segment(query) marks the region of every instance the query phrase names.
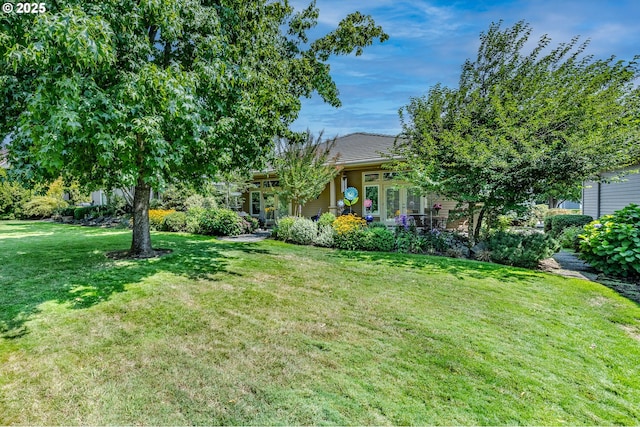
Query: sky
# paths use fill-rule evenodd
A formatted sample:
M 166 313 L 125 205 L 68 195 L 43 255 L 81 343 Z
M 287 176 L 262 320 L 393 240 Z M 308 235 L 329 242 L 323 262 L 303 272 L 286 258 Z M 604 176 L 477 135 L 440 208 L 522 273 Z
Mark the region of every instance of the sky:
M 397 110 L 409 103 L 411 98 L 426 95 L 429 89 L 438 83 L 456 88 L 464 60 L 476 58 L 480 32 L 486 32 L 492 22 L 503 21 L 502 27 L 506 29 L 522 19 L 530 24 L 533 31 L 529 41 L 532 45 L 545 33 L 552 39 L 552 46 L 569 41 L 575 36 L 580 36 L 580 40 L 591 40 L 586 52 L 602 60 L 613 55 L 618 59 L 629 61 L 640 54 L 640 1 L 636 0 L 487 0 L 465 1 L 395 0 L 317 0 L 316 4 L 320 11 L 318 25 L 311 36 L 322 36 L 336 27 L 342 18 L 355 11 L 371 15 L 390 37 L 388 41 L 367 47 L 362 55 L 332 57 L 329 61 L 332 76 L 340 92 L 342 107 L 336 108 L 324 103 L 318 95 L 302 100 L 302 110 L 292 129 L 298 131 L 309 130 L 315 134 L 324 131 L 325 137 L 341 136 L 356 132 L 396 135 L 402 130 Z M 311 0 L 289 0 L 298 11 L 307 6 Z

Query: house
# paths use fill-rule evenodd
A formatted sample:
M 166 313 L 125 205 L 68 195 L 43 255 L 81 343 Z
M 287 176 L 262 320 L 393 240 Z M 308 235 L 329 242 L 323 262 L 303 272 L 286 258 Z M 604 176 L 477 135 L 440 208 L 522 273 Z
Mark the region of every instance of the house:
M 451 227 L 459 224 L 447 220 L 457 203 L 430 196 L 423 196 L 419 189 L 400 184 L 394 178 L 397 174 L 381 166 L 390 160 L 380 153 L 388 153 L 394 144 L 395 137 L 391 136 L 367 133 L 354 133 L 337 138 L 330 156 L 339 155 L 336 165 L 343 167 L 341 173 L 329 183 L 317 199 L 310 201 L 303 207 L 302 216 L 311 217 L 319 213 L 330 212 L 337 214 L 344 209 L 338 206 L 346 187 L 355 187 L 359 193 L 358 205 L 352 206 L 352 211 L 359 216 L 372 215 L 375 221 L 380 221 L 390 225 L 395 223 L 396 216 L 403 214 L 414 216 L 420 225 L 447 226 Z M 276 219 L 291 214 L 291 206 L 278 195 L 279 181 L 273 170 L 254 174 L 253 187 L 244 196 L 243 210 L 253 217 L 264 219 L 269 224 L 273 224 Z M 365 211 L 364 202 L 367 198 L 372 201 L 372 206 Z M 435 204 L 439 204 L 442 208 L 437 210 L 432 209 Z
M 629 173 L 617 182 L 585 182 L 583 186 L 582 195 L 582 213 L 597 218 L 606 215 L 611 214 L 615 211 L 619 210 L 632 203 L 640 205 L 640 174 L 636 172 L 640 169 L 640 163 L 633 166 L 600 174 L 605 181 L 620 174 Z

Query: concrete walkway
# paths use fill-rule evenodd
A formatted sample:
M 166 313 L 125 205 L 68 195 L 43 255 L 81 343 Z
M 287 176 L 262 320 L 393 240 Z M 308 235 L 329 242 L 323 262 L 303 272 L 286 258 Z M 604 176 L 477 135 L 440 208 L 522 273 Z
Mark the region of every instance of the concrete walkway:
M 271 235 L 271 231 L 267 230 L 261 230 L 251 234 L 244 234 L 236 236 L 229 236 L 221 237 L 220 240 L 232 242 L 237 242 L 248 243 L 257 242 L 263 240 Z
M 544 270 L 556 274 L 567 277 L 583 279 L 592 281 L 596 281 L 598 274 L 593 268 L 583 261 L 579 259 L 575 253 L 566 251 L 561 251 L 553 255 L 553 257 L 543 261 Z

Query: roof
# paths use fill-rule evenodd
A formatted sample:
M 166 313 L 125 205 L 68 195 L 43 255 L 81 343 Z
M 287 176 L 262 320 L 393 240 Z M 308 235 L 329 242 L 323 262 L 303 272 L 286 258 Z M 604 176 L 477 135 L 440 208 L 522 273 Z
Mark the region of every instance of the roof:
M 394 144 L 396 137 L 387 135 L 364 133 L 353 133 L 351 134 L 336 138 L 336 142 L 331 152 L 330 157 L 340 155 L 336 164 L 343 165 L 351 165 L 373 163 L 390 160 L 380 153 L 389 153 Z

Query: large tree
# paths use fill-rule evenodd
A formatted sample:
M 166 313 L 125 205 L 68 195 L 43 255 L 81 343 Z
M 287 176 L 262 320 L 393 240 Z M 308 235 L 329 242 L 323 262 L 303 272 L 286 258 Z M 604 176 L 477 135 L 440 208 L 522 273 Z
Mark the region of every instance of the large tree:
M 150 190 L 177 181 L 202 181 L 213 177 L 220 171 L 257 167 L 263 157 L 271 151 L 274 137 L 288 135 L 288 127 L 300 111 L 300 97 L 317 92 L 332 106 L 340 105 L 337 88 L 329 74 L 328 59 L 333 55 L 357 53 L 376 39 L 383 41 L 388 37 L 371 17 L 356 12 L 345 17 L 334 31 L 312 42 L 306 32 L 316 25 L 319 12 L 314 2 L 298 13 L 284 0 L 106 0 L 101 1 L 59 0 L 47 3 L 47 13 L 31 15 L 1 14 L 0 19 L 0 137 L 11 134 L 10 157 L 13 172 L 25 181 L 52 180 L 61 175 L 71 176 L 93 187 L 134 187 L 134 224 L 131 255 L 152 255 L 148 218 Z
M 613 57 L 599 61 L 583 54 L 588 42 L 580 43 L 578 37 L 551 49 L 549 37 L 544 36 L 528 51 L 531 27 L 522 21 L 509 28 L 501 30 L 501 24 L 492 24 L 486 33 L 482 33 L 477 59 L 464 62 L 458 88 L 432 87 L 426 96 L 415 98 L 400 111 L 403 132 L 396 145 L 395 154 L 404 158 L 394 166 L 408 171 L 404 176 L 414 184 L 457 201 L 466 208 L 470 224 L 470 237 L 477 238 L 484 218 L 518 208 L 541 195 L 564 188 L 572 188 L 602 171 L 632 163 L 637 145 L 638 91 L 634 84 L 638 76 L 637 63 L 616 61 Z

